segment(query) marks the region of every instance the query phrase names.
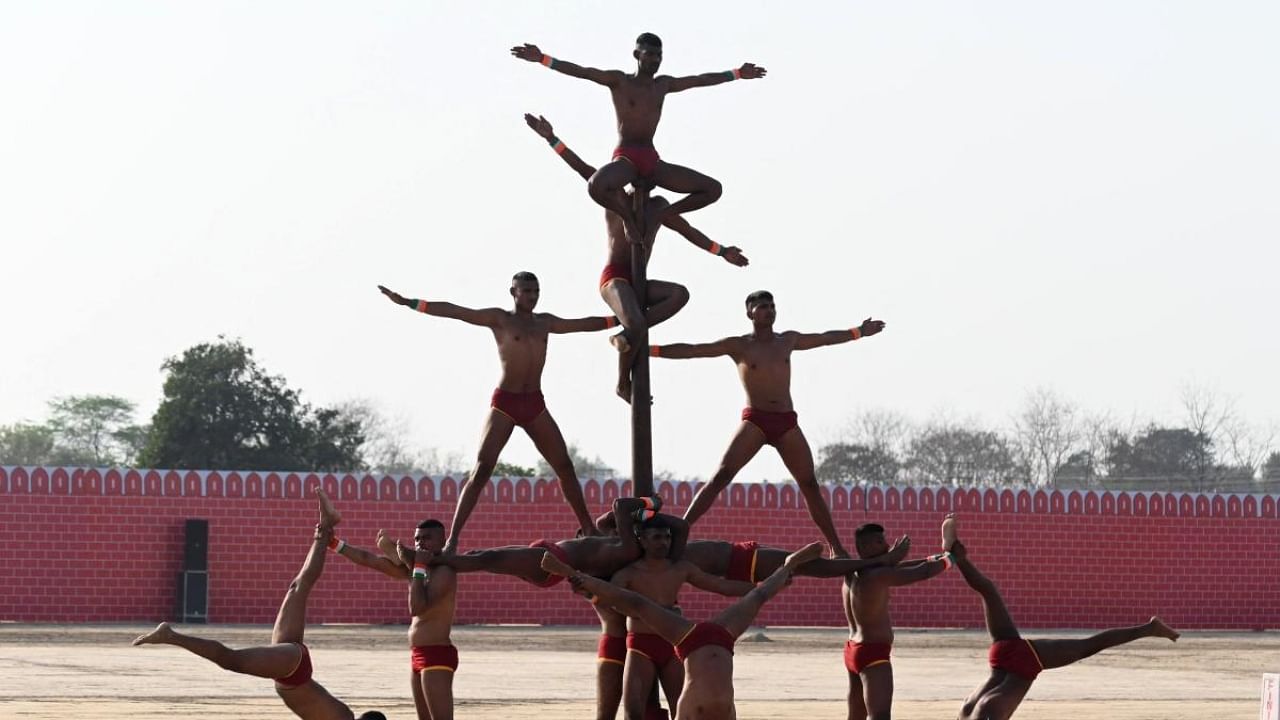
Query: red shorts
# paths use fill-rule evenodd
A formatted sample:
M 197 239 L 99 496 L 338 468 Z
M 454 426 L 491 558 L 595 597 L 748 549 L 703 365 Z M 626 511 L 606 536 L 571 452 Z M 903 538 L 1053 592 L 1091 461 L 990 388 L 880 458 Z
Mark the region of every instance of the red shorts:
M 571 564 L 567 554 L 563 549 L 553 542 L 543 539 L 530 543 L 529 547 L 534 548 L 540 548 L 548 552 L 566 564 Z M 562 576 L 548 573 L 548 579 L 540 583 L 532 583 L 541 588 L 553 587 L 566 579 Z
M 495 388 L 491 401 L 491 408 L 495 409 L 512 419 L 517 426 L 524 427 L 536 419 L 547 410 L 542 392 L 517 393 Z
M 731 580 L 750 582 L 756 582 L 755 574 L 757 554 L 759 545 L 756 541 L 733 542 L 728 568 L 724 578 Z
M 1016 639 L 996 641 L 989 647 L 989 665 L 993 668 L 1000 669 L 1024 678 L 1029 681 L 1033 681 L 1044 668 L 1030 641 L 1023 638 Z
M 675 655 L 683 661 L 700 648 L 713 645 L 721 647 L 733 654 L 735 638 L 729 631 L 719 624 L 709 623 L 697 623 L 675 647 Z
M 615 149 L 612 156 L 613 161 L 621 158 L 625 159 L 633 165 L 641 177 L 651 177 L 656 170 L 659 160 L 658 153 L 654 147 L 630 146 L 623 145 Z
M 857 643 L 851 640 L 846 643 L 844 654 L 844 661 L 846 669 L 850 672 L 858 674 L 873 666 L 890 663 L 892 643 Z
M 781 412 L 764 411 L 748 407 L 743 410 L 741 418 L 758 428 L 764 435 L 767 444 L 776 446 L 778 441 L 788 432 L 798 426 L 798 417 L 795 411 Z
M 620 665 L 624 664 L 628 647 L 626 637 L 601 634 L 598 643 L 597 652 L 598 662 L 614 663 Z
M 302 643 L 295 643 L 301 650 L 299 662 L 292 672 L 285 677 L 275 679 L 276 685 L 282 689 L 291 689 L 305 684 L 310 681 L 313 671 L 313 667 L 307 646 Z
M 612 263 L 605 266 L 600 276 L 599 287 L 603 288 L 606 284 L 612 280 L 617 279 L 623 280 L 629 284 L 632 282 L 632 275 L 630 265 L 614 264 Z
M 455 672 L 459 663 L 457 648 L 451 644 L 441 645 L 412 646 L 411 655 L 411 666 L 414 673 L 419 674 L 424 672 L 439 671 Z
M 649 659 L 657 668 L 661 668 L 675 658 L 675 651 L 672 645 L 659 635 L 647 633 L 636 633 L 628 632 L 626 639 L 626 646 L 628 650 L 633 651 Z

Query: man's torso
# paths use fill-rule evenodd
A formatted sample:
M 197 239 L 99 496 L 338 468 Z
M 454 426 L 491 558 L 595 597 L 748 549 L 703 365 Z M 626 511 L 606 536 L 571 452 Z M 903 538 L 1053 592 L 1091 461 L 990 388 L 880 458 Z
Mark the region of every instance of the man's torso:
M 773 412 L 786 412 L 794 410 L 790 393 L 790 356 L 795 342 L 785 334 L 774 333 L 771 339 L 759 339 L 753 336 L 746 336 L 743 351 L 736 359 L 741 380 L 746 393 L 749 406 L 758 410 Z
M 520 314 L 507 312 L 499 325 L 492 329 L 497 343 L 502 369 L 500 388 L 510 392 L 536 392 L 540 390 L 541 374 L 545 363 L 548 340 L 549 322 L 545 315 L 536 313 Z

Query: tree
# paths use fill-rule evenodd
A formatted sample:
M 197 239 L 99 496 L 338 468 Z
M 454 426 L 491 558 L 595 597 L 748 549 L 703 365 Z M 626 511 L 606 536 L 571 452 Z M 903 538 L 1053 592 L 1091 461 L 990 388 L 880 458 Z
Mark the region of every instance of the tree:
M 1187 428 L 1168 428 L 1151 425 L 1142 433 L 1131 438 L 1119 437 L 1109 450 L 1108 461 L 1111 466 L 1110 486 L 1121 480 L 1159 480 L 1170 486 L 1181 486 L 1196 490 L 1209 489 L 1203 465 L 1205 457 L 1212 457 L 1212 442 L 1206 434 Z
M 1061 399 L 1049 389 L 1040 388 L 1027 394 L 1022 411 L 1014 419 L 1015 434 L 1034 482 L 1047 485 L 1053 484 L 1061 467 L 1078 447 L 1081 437 L 1081 432 L 1077 408 L 1072 404 Z
M 896 480 L 901 464 L 891 451 L 856 443 L 833 443 L 823 446 L 819 451 L 820 462 L 816 470 L 817 479 L 828 482 L 844 482 L 882 484 L 889 484 Z
M 580 452 L 577 444 L 569 444 L 567 449 L 572 463 L 579 478 L 583 480 L 588 479 L 595 479 L 599 480 L 615 478 L 617 474 L 614 468 L 606 463 L 598 456 L 590 460 Z M 543 458 L 539 458 L 536 475 L 546 478 L 553 478 L 557 476 L 554 471 Z
M 924 428 L 909 444 L 907 465 L 914 479 L 928 483 L 966 485 L 989 485 L 1009 483 L 1027 479 L 1026 469 L 1020 467 L 1015 460 L 1008 441 L 996 433 L 988 430 L 972 429 L 949 423 L 936 423 Z
M 359 450 L 364 441 L 359 422 L 336 409 L 313 410 L 281 377 L 270 375 L 254 361 L 253 351 L 238 341 L 221 338 L 216 342 L 196 345 L 165 361 L 164 397 L 152 419 L 152 428 L 140 460 L 144 465 L 182 469 L 307 470 L 341 471 L 359 469 L 363 463 Z
M 51 463 L 54 455 L 55 436 L 53 429 L 45 425 L 26 423 L 17 423 L 7 426 L 0 426 L 0 465 L 41 465 Z
M 521 466 L 503 461 L 499 461 L 495 466 L 492 476 L 499 477 L 517 478 L 521 477 L 528 478 L 536 477 L 536 473 L 534 468 Z
M 132 422 L 136 404 L 121 397 L 106 395 L 84 395 L 59 398 L 50 401 L 50 419 L 48 425 L 54 432 L 57 442 L 55 457 L 60 456 L 63 463 L 102 466 L 131 463 L 136 457 L 148 430 Z

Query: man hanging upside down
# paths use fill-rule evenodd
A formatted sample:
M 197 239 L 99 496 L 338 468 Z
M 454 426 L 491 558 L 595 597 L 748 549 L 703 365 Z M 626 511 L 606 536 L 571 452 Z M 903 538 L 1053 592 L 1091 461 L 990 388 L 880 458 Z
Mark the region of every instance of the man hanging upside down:
M 160 623 L 156 629 L 134 640 L 132 645 L 165 644 L 178 646 L 233 672 L 275 680 L 275 690 L 292 713 L 305 720 L 387 720 L 381 712 L 369 711 L 356 717 L 348 706 L 335 698 L 312 678 L 312 665 L 309 650 L 303 642 L 307 602 L 311 591 L 322 573 L 327 549 L 333 536 L 333 527 L 342 519 L 336 514 L 330 514 L 322 502 L 319 524 L 315 528 L 312 544 L 298 574 L 289 586 L 272 630 L 272 644 L 234 650 L 217 641 L 177 632 L 167 622 Z
M 1163 637 L 1175 642 L 1180 635 L 1155 616 L 1143 625 L 1107 630 L 1084 639 L 1026 639 L 1021 636 L 995 584 L 981 573 L 971 561 L 963 544 L 954 538 L 953 530 L 949 552 L 967 584 L 982 597 L 987 630 L 992 640 L 988 655 L 991 672 L 987 680 L 967 698 L 958 716 L 958 720 L 1005 720 L 1014 714 L 1040 672 L 1072 664 L 1107 649 L 1148 637 Z
M 795 569 L 822 554 L 821 543 L 812 543 L 789 557 L 779 569 L 709 622 L 695 623 L 641 595 L 575 570 L 549 553 L 543 554 L 543 567 L 548 572 L 568 577 L 575 590 L 591 599 L 593 603 L 605 604 L 624 614 L 641 620 L 675 647 L 675 654 L 684 664 L 685 680 L 676 714 L 676 720 L 732 720 L 735 716 L 733 677 L 733 650 L 736 638 L 747 629 L 765 603 L 789 584 Z
M 642 308 L 632 283 L 632 252 L 622 216 L 606 208 L 606 224 L 609 242 L 608 261 L 600 278 L 599 291 L 604 301 L 619 319 L 623 329 L 609 340 L 619 352 L 619 371 L 616 393 L 626 401 L 631 402 L 631 368 L 638 350 L 648 345 L 647 329 L 672 317 L 688 302 L 689 293 L 686 287 L 677 283 L 649 278 L 646 284 L 646 308 Z M 684 236 L 690 243 L 739 267 L 746 266 L 749 262 L 738 247 L 720 245 L 692 226 L 681 215 L 665 215 L 662 224 Z M 544 138 L 567 165 L 588 181 L 596 172 L 596 168 L 585 162 L 561 140 L 555 136 L 551 123 L 544 118 L 526 114 L 525 121 L 540 137 Z M 658 228 L 655 224 L 644 239 L 646 258 L 650 257 Z M 665 198 L 654 196 L 649 199 L 650 206 L 664 208 L 668 204 Z M 628 207 L 630 200 L 620 197 L 620 203 Z M 623 190 L 617 190 L 619 196 L 627 195 Z

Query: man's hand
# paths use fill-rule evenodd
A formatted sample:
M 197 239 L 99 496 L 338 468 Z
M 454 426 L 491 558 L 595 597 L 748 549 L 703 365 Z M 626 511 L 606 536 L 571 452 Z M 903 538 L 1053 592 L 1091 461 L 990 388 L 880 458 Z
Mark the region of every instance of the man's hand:
M 540 115 L 536 117 L 529 113 L 525 113 L 524 118 L 530 128 L 541 137 L 549 141 L 554 136 L 552 124 Z
M 384 286 L 378 285 L 378 289 L 392 301 L 397 304 L 402 305 L 407 304 L 406 300 L 400 295 Z
M 898 539 L 885 556 L 884 560 L 886 566 L 892 566 L 901 563 L 906 557 L 910 550 L 911 540 L 909 536 L 905 535 Z
M 541 61 L 543 56 L 542 52 L 536 45 L 525 43 L 524 45 L 512 47 L 510 51 L 513 57 L 536 63 Z
M 886 326 L 885 322 L 866 318 L 859 327 L 860 334 L 865 337 L 877 334 L 883 330 Z
M 949 552 L 952 554 L 953 559 L 962 561 L 967 559 L 967 550 L 961 541 L 956 540 L 953 544 Z
M 767 70 L 763 67 L 759 67 L 752 63 L 744 63 L 739 69 L 740 79 L 757 79 L 762 78 L 767 74 Z
M 405 567 L 411 569 L 415 563 L 416 557 L 414 551 L 397 542 L 395 546 L 395 551 L 400 562 Z
M 724 259 L 731 264 L 738 267 L 743 267 L 749 264 L 748 258 L 742 254 L 741 249 L 735 246 L 724 247 L 721 254 Z

